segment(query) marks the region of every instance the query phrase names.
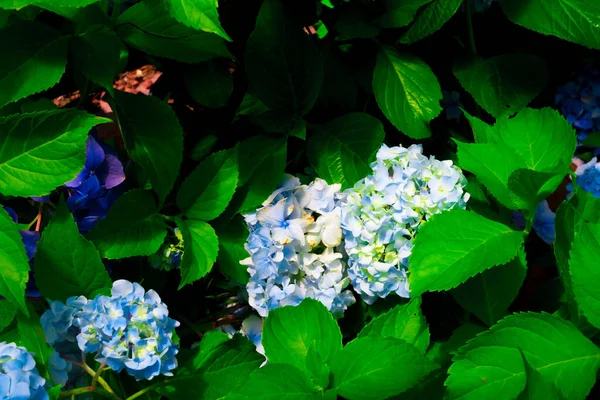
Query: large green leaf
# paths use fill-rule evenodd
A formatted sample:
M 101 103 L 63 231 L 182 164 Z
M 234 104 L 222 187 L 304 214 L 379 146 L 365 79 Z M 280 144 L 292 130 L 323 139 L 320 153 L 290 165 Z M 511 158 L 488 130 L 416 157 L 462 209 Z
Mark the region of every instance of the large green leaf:
M 311 136 L 308 141 L 308 156 L 311 163 L 321 178 L 331 183 L 341 183 L 343 189 L 353 186 L 359 180 L 363 178 L 371 172 L 370 163 L 374 160 L 376 152 L 380 148 L 385 136 L 383 126 L 379 120 L 365 113 L 351 113 L 331 121 L 320 127 L 315 135 Z
M 47 6 L 52 6 L 59 5 L 63 7 L 84 7 L 99 1 L 100 0 L 0 0 L 0 8 L 5 9 L 20 9 L 30 5 L 38 6 L 39 7 L 44 8 Z
M 598 268 L 598 254 L 600 254 L 600 223 L 593 223 L 585 220 L 580 222 L 580 227 L 574 234 L 574 239 L 571 247 L 569 264 L 575 298 L 580 309 L 591 324 L 600 329 L 600 268 Z
M 204 106 L 216 108 L 225 106 L 231 95 L 233 90 L 233 78 L 226 66 L 216 65 L 216 63 L 210 61 L 197 66 L 191 66 L 185 70 L 184 77 L 185 84 L 188 91 L 195 101 Z
M 0 57 L 3 61 L 0 65 L 0 107 L 25 97 L 48 89 L 56 84 L 61 78 L 65 70 L 67 59 L 67 37 L 46 25 L 35 23 L 14 25 L 0 30 Z
M 181 271 L 181 281 L 179 288 L 191 283 L 205 276 L 211 269 L 217 258 L 219 247 L 218 238 L 213 228 L 207 222 L 192 220 L 178 221 L 178 226 L 182 233 L 184 242 L 184 253 L 180 269 Z
M 18 306 L 23 313 L 28 313 L 25 301 L 25 289 L 29 276 L 30 269 L 21 236 L 16 225 L 3 207 L 0 207 L 0 272 L 0 295 L 10 302 Z
M 72 296 L 88 296 L 102 289 L 109 293 L 112 282 L 103 264 L 98 251 L 93 244 L 81 235 L 71 213 L 70 213 L 63 201 L 58 207 L 48 226 L 44 229 L 41 239 L 37 246 L 34 269 L 36 280 L 36 285 L 42 295 L 48 299 L 63 301 Z
M 516 398 L 526 386 L 526 369 L 521 351 L 532 369 L 540 373 L 543 378 L 555 385 L 567 399 L 584 399 L 595 382 L 597 369 L 600 365 L 600 350 L 570 323 L 550 314 L 522 313 L 506 317 L 488 331 L 479 335 L 460 350 L 449 370 L 450 375 L 446 383 L 450 399 L 468 400 L 493 398 L 500 400 Z
M 527 380 L 525 389 L 516 400 L 563 400 L 564 398 L 560 392 L 553 383 L 544 378 L 539 372 L 531 367 L 524 355 L 523 354 L 524 364 L 526 368 Z
M 507 309 L 517 296 L 526 276 L 527 268 L 524 252 L 519 252 L 519 255 L 506 264 L 487 270 L 471 278 L 456 288 L 451 291 L 452 295 L 464 309 L 474 314 L 482 321 L 489 326 L 494 324 L 507 313 Z
M 390 46 L 382 46 L 378 53 L 372 84 L 375 97 L 379 106 L 385 115 L 397 129 L 412 138 L 417 139 L 429 137 L 431 132 L 428 122 L 440 114 L 442 109 L 440 105 L 442 94 L 438 80 L 428 65 L 419 58 L 408 53 L 400 53 Z
M 537 56 L 528 54 L 508 54 L 487 59 L 477 59 L 468 63 L 457 65 L 454 69 L 454 73 L 465 90 L 471 94 L 479 105 L 496 118 L 500 118 L 514 114 L 522 109 L 541 92 L 548 80 L 548 72 L 545 62 Z
M 350 400 L 375 400 L 384 399 L 403 392 L 416 384 L 435 368 L 436 364 L 429 360 L 412 345 L 401 339 L 368 336 L 353 340 L 345 346 L 343 350 L 338 353 L 331 365 L 331 369 L 333 376 L 333 386 L 339 395 Z
M 416 237 L 412 253 L 409 259 L 409 277 L 411 296 L 416 296 L 426 291 L 448 290 L 457 286 L 473 276 L 497 265 L 503 264 L 515 257 L 523 242 L 523 234 L 495 221 L 489 220 L 475 213 L 459 209 L 455 209 L 432 216 L 423 226 Z
M 242 217 L 238 216 L 223 227 L 216 230 L 219 240 L 219 246 L 218 267 L 219 271 L 229 278 L 244 285 L 248 282 L 249 276 L 246 266 L 239 263 L 250 255 L 244 247 L 249 235 L 248 229 Z
M 368 336 L 381 337 L 390 337 L 404 340 L 408 343 L 413 345 L 423 353 L 428 349 L 430 336 L 428 326 L 424 317 L 421 312 L 421 297 L 416 297 L 406 304 L 397 306 L 374 319 L 361 330 L 358 335 L 359 338 Z
M 16 305 L 6 300 L 0 300 L 0 332 L 2 332 L 5 328 L 11 324 L 14 319 L 16 315 L 17 309 Z
M 170 14 L 178 21 L 189 27 L 211 33 L 214 33 L 229 41 L 232 41 L 220 24 L 219 17 L 217 10 L 218 4 L 217 0 L 168 0 L 170 7 Z
M 253 372 L 246 380 L 246 384 L 234 392 L 228 399 L 233 400 L 309 400 L 321 398 L 318 394 L 316 389 L 312 384 L 304 371 L 288 364 L 269 364 Z
M 123 41 L 129 45 L 140 50 L 157 56 L 171 58 L 182 62 L 197 63 L 220 57 L 227 57 L 231 56 L 222 38 L 214 34 L 196 30 L 185 26 L 170 16 L 165 4 L 153 2 L 141 2 L 131 7 L 118 17 L 117 32 Z
M 89 130 L 94 126 L 111 120 L 94 116 L 84 112 L 72 110 L 49 111 L 20 115 L 14 115 L 0 119 L 0 194 L 17 196 L 39 196 L 48 194 L 57 187 L 75 178 L 84 165 L 85 148 Z
M 163 216 L 158 213 L 158 209 L 152 193 L 138 189 L 129 191 L 120 197 L 111 208 L 105 219 L 101 220 L 95 228 L 89 233 L 88 238 L 97 246 L 103 258 L 116 259 L 137 256 L 145 256 L 153 254 L 161 247 L 166 235 L 166 226 Z
M 417 17 L 415 21 L 404 35 L 400 38 L 399 42 L 406 44 L 411 44 L 428 36 L 439 30 L 456 12 L 462 3 L 462 0 L 435 0 L 424 7 Z
M 237 147 L 233 149 L 215 153 L 202 162 L 183 182 L 177 196 L 177 204 L 187 218 L 209 221 L 219 216 L 226 208 L 234 194 L 238 180 Z
M 433 0 L 410 0 L 406 1 L 384 0 L 385 12 L 378 18 L 377 23 L 380 26 L 384 28 L 396 28 L 406 26 L 410 24 L 414 20 L 419 8 L 431 2 Z
M 118 72 L 121 44 L 116 34 L 113 30 L 107 28 L 103 28 L 74 36 L 70 43 L 71 45 L 74 66 L 88 78 L 101 86 L 107 90 L 109 94 L 113 94 L 113 81 Z
M 155 97 L 139 95 L 116 91 L 115 96 L 116 110 L 126 149 L 133 160 L 141 166 L 149 177 L 153 188 L 159 196 L 161 204 L 170 191 L 179 173 L 183 149 L 183 132 L 176 115 L 169 105 Z
M 512 22 L 545 35 L 551 35 L 595 49 L 600 49 L 600 5 L 597 1 L 581 0 L 501 0 L 502 10 Z
M 246 48 L 245 65 L 248 78 L 250 91 L 260 99 L 264 104 L 272 109 L 277 109 L 296 117 L 302 117 L 310 110 L 316 101 L 323 81 L 323 65 L 321 55 L 309 36 L 304 32 L 302 24 L 296 23 L 292 15 L 284 6 L 280 0 L 265 0 L 257 17 L 255 29 L 248 40 Z
M 318 301 L 308 298 L 302 301 L 298 306 L 287 306 L 270 311 L 264 323 L 262 335 L 262 341 L 268 361 L 272 363 L 285 363 L 293 365 L 304 370 L 309 349 L 314 350 L 325 363 L 330 363 L 342 348 L 342 336 L 336 321 L 326 307 Z

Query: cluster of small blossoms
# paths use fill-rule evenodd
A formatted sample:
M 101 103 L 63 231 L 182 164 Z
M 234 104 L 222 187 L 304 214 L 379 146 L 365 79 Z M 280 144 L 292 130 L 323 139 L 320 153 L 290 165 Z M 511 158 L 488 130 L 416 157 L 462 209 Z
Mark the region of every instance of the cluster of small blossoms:
M 597 157 L 593 157 L 587 164 L 579 160 L 577 168 L 575 171 L 576 176 L 576 184 L 583 190 L 590 193 L 596 198 L 600 198 L 600 164 Z M 570 188 L 572 191 L 572 184 Z
M 138 380 L 151 379 L 160 374 L 171 376 L 171 372 L 177 365 L 175 356 L 178 352 L 178 346 L 173 337 L 174 328 L 180 326 L 178 322 L 168 317 L 168 309 L 154 290 L 146 291 L 138 284 L 123 280 L 118 280 L 113 283 L 111 297 L 100 295 L 91 301 L 83 296 L 70 298 L 64 303 L 57 301 L 50 302 L 50 308 L 41 316 L 41 322 L 45 332 L 47 342 L 54 347 L 64 358 L 68 358 L 63 349 L 72 349 L 72 344 L 76 343 L 81 352 L 96 354 L 95 359 L 119 373 L 124 369 Z
M 175 239 L 178 241 L 174 244 L 170 242 L 165 242 L 157 252 L 148 258 L 151 266 L 156 269 L 168 271 L 174 268 L 178 268 L 180 266 L 184 252 L 184 246 L 182 234 L 178 228 L 174 228 Z
M 349 258 L 348 274 L 354 287 L 368 304 L 372 304 L 378 297 L 383 298 L 393 292 L 402 297 L 409 297 L 409 290 L 406 275 L 414 238 L 420 227 L 430 216 L 456 207 L 465 208 L 469 195 L 463 189 L 467 182 L 461 170 L 449 161 L 441 161 L 423 156 L 421 145 L 413 145 L 408 148 L 398 147 L 389 148 L 384 144 L 377 154 L 377 160 L 371 164 L 373 173 L 360 181 L 352 188 L 342 193 L 340 202 L 342 214 L 341 224 L 345 237 L 345 249 Z
M 14 343 L 0 342 L 0 400 L 8 399 L 19 400 L 45 400 L 49 399 L 45 386 L 46 380 L 41 377 L 36 367 L 36 363 L 31 355 L 25 348 L 18 346 Z
M 250 279 L 246 287 L 250 305 L 264 318 L 270 310 L 287 305 L 297 305 L 305 298 L 312 298 L 321 302 L 336 316 L 340 316 L 355 300 L 351 292 L 345 289 L 349 283 L 343 251 L 340 221 L 341 211 L 335 200 L 341 185 L 328 185 L 323 179 L 317 179 L 308 185 L 301 185 L 297 178 L 289 176 L 284 182 L 263 204 L 255 213 L 244 215 L 250 232 L 245 248 L 251 256 L 241 262 L 247 265 Z

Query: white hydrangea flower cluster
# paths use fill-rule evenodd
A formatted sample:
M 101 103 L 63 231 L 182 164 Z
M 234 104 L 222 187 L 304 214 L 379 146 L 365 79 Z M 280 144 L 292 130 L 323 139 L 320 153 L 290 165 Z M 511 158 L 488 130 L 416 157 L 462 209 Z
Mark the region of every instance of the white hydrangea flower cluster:
M 249 303 L 262 317 L 267 316 L 270 310 L 287 305 L 297 305 L 305 298 L 314 298 L 321 302 L 335 315 L 339 317 L 355 300 L 351 292 L 345 289 L 349 283 L 342 243 L 342 232 L 340 224 L 341 210 L 336 203 L 336 196 L 340 190 L 340 184 L 328 185 L 323 179 L 317 179 L 308 185 L 301 185 L 297 178 L 288 176 L 282 185 L 263 203 L 263 207 L 251 214 L 245 215 L 250 234 L 245 246 L 250 256 L 241 263 L 247 265 L 250 278 L 247 288 Z
M 441 161 L 423 156 L 421 145 L 413 145 L 408 148 L 382 146 L 378 152 L 376 161 L 371 164 L 373 173 L 357 183 L 354 187 L 343 192 L 340 197 L 340 204 L 342 213 L 341 224 L 345 237 L 345 248 L 349 258 L 348 274 L 355 289 L 369 305 L 379 298 L 384 298 L 393 291 L 402 297 L 409 297 L 409 290 L 407 278 L 408 259 L 411 253 L 414 238 L 420 227 L 431 215 L 456 207 L 465 208 L 469 195 L 463 189 L 467 182 L 461 170 L 450 161 Z

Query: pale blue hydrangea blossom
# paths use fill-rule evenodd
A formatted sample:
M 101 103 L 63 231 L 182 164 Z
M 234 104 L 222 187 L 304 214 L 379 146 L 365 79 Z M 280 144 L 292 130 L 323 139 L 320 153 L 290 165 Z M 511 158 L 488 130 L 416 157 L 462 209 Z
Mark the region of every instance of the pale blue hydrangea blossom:
M 587 163 L 581 163 L 577 168 L 575 172 L 577 176 L 576 181 L 577 185 L 587 192 L 591 193 L 595 198 L 600 198 L 600 162 L 598 162 L 598 158 L 594 157 Z
M 123 280 L 114 281 L 110 297 L 99 295 L 93 301 L 81 296 L 69 298 L 65 304 L 56 301 L 50 303 L 51 308 L 43 314 L 41 320 L 46 336 L 47 342 L 57 348 L 65 348 L 64 344 L 76 342 L 80 350 L 85 353 L 96 353 L 95 360 L 105 363 L 110 368 L 118 372 L 124 369 L 138 380 L 145 379 L 149 380 L 158 375 L 172 376 L 171 372 L 177 365 L 175 357 L 178 351 L 178 344 L 173 342 L 173 331 L 180 323 L 168 317 L 168 309 L 154 290 L 145 291 L 139 284 Z
M 46 382 L 39 374 L 35 361 L 32 356 L 24 347 L 18 346 L 14 343 L 0 342 L 0 400 L 47 400 L 49 397 L 44 386 Z
M 246 337 L 253 343 L 256 348 L 256 350 L 259 354 L 264 355 L 265 353 L 264 348 L 262 344 L 262 331 L 264 320 L 256 315 L 252 315 L 243 320 L 239 333 Z M 225 333 L 231 338 L 238 332 L 232 325 L 224 325 L 219 328 Z
M 419 228 L 430 216 L 456 207 L 465 208 L 469 195 L 463 189 L 467 182 L 460 169 L 452 164 L 452 161 L 439 161 L 432 157 L 428 158 L 424 156 L 420 145 L 413 145 L 408 148 L 382 146 L 378 152 L 376 161 L 371 164 L 373 173 L 357 183 L 351 188 L 342 193 L 340 199 L 342 214 L 341 224 L 345 237 L 345 248 L 349 258 L 348 274 L 355 289 L 369 305 L 379 298 L 383 298 L 393 292 L 402 297 L 409 297 L 409 289 L 407 279 L 408 259 L 411 253 L 414 238 Z
M 343 251 L 340 221 L 341 211 L 336 202 L 336 196 L 339 192 L 341 185 L 328 185 L 323 179 L 317 179 L 308 185 L 301 185 L 299 179 L 288 176 L 282 185 L 263 203 L 263 207 L 245 217 L 250 232 L 245 248 L 251 256 L 241 262 L 247 266 L 250 278 L 247 288 L 250 305 L 264 318 L 270 310 L 287 305 L 297 305 L 305 298 L 314 298 L 321 302 L 335 315 L 339 317 L 355 300 L 351 292 L 345 289 L 349 283 Z

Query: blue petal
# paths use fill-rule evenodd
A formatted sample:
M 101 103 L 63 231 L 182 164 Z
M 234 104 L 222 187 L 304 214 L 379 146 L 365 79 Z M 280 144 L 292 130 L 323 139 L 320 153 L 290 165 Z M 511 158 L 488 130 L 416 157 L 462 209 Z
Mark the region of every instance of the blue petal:
M 36 249 L 37 244 L 40 240 L 40 236 L 39 232 L 33 231 L 20 231 L 25 248 L 28 259 L 31 260 L 34 256 Z
M 107 154 L 103 162 L 99 166 L 96 171 L 96 175 L 103 186 L 107 189 L 111 189 L 117 186 L 122 183 L 125 179 L 125 175 L 123 165 L 117 157 L 113 155 Z
M 92 171 L 96 170 L 105 159 L 105 153 L 102 147 L 96 140 L 93 136 L 89 136 L 86 145 L 86 158 L 85 167 Z
M 18 223 L 18 217 L 16 213 L 12 208 L 6 206 L 2 206 L 12 219 L 14 223 Z

